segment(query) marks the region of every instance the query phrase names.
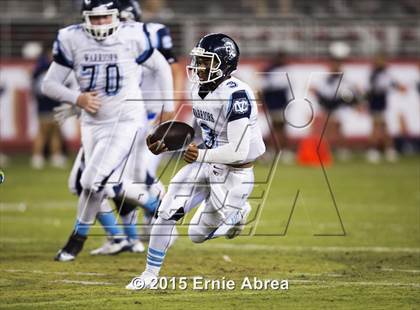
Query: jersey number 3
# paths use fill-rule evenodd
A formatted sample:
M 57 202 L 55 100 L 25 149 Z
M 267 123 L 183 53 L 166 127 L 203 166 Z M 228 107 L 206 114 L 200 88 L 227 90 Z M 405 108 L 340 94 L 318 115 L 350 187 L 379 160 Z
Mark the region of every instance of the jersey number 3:
M 110 64 L 105 67 L 106 73 L 106 78 L 105 91 L 107 95 L 111 96 L 115 95 L 119 92 L 120 88 L 120 75 L 119 68 L 117 64 Z M 99 74 L 100 66 L 98 65 L 87 65 L 82 67 L 82 74 L 86 76 L 86 75 L 90 75 L 90 79 L 89 86 L 84 90 L 88 92 L 95 90 L 96 86 L 97 79 Z
M 216 132 L 204 123 L 201 123 L 200 125 L 202 129 L 203 133 L 203 140 L 206 147 L 210 149 L 213 148 L 214 145 L 216 140 Z

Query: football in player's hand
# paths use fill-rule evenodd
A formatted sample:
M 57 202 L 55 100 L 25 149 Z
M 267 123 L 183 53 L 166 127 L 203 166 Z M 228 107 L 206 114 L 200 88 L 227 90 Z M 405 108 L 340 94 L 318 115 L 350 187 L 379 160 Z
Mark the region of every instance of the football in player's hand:
M 153 143 L 159 140 L 163 140 L 166 147 L 169 151 L 179 150 L 185 147 L 191 143 L 194 137 L 194 129 L 189 125 L 185 123 L 177 121 L 167 121 L 157 126 L 154 130 L 150 137 L 149 143 Z

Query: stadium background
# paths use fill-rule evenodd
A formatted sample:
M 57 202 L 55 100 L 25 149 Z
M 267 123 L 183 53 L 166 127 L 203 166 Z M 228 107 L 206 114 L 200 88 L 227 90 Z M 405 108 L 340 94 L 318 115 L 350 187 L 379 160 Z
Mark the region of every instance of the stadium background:
M 174 40 L 175 51 L 183 67 L 188 60 L 188 52 L 203 34 L 213 32 L 227 32 L 239 41 L 242 55 L 238 76 L 250 83 L 255 90 L 260 90 L 261 72 L 272 57 L 280 50 L 288 53 L 290 67 L 288 72 L 296 101 L 287 113 L 292 123 L 304 124 L 308 112 L 303 101 L 311 84 L 322 78 L 327 68 L 331 45 L 335 42 L 342 42 L 350 46 L 350 54 L 344 62 L 343 71 L 345 76 L 361 89 L 367 90 L 372 59 L 378 53 L 385 53 L 389 60 L 391 74 L 396 81 L 407 87 L 407 93 L 390 90 L 389 105 L 386 115 L 390 132 L 396 137 L 402 134 L 400 119 L 405 119 L 404 136 L 420 137 L 420 101 L 416 86 L 420 78 L 418 63 L 420 33 L 419 8 L 415 1 L 371 1 L 355 4 L 349 1 L 318 1 L 314 2 L 281 0 L 277 1 L 264 1 L 241 0 L 225 2 L 221 1 L 170 1 L 152 0 L 142 2 L 144 20 L 164 23 L 169 26 Z M 0 146 L 5 151 L 30 150 L 30 146 L 37 129 L 36 105 L 31 94 L 31 77 L 34 59 L 42 46 L 48 49 L 55 38 L 57 28 L 80 21 L 80 1 L 34 1 L 16 1 L 2 0 L 0 66 L 0 82 L 2 86 L 0 128 Z M 349 108 L 342 122 L 344 134 L 349 138 L 366 139 L 371 130 L 371 120 L 367 113 L 361 113 Z M 77 148 L 78 140 L 77 121 L 71 120 L 63 125 L 63 135 L 73 148 Z M 308 129 L 298 129 L 288 126 L 290 137 L 301 137 L 308 134 Z M 185 83 L 186 93 L 189 86 Z

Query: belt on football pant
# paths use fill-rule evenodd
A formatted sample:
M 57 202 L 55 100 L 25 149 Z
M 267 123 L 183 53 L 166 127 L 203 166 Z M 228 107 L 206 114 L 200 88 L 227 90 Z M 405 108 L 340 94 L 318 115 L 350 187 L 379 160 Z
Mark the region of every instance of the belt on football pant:
M 254 162 L 247 162 L 249 163 L 235 164 L 227 164 L 227 166 L 234 168 L 249 168 L 253 167 Z

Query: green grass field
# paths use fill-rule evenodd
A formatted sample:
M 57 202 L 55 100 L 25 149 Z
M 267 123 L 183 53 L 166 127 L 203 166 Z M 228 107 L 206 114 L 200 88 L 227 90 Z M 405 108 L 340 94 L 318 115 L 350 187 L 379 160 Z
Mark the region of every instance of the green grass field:
M 203 276 L 208 279 L 232 279 L 240 283 L 245 276 L 263 279 L 288 279 L 289 290 L 247 290 L 219 291 L 167 290 L 132 292 L 124 290 L 124 286 L 145 267 L 145 254 L 124 253 L 118 256 L 90 257 L 88 251 L 103 243 L 103 236 L 89 237 L 84 250 L 74 263 L 58 263 L 53 261 L 53 256 L 66 240 L 74 222 L 76 199 L 66 189 L 68 171 L 50 169 L 35 171 L 30 169 L 25 158 L 14 159 L 9 167 L 5 168 L 6 180 L 0 187 L 0 308 L 27 309 L 217 309 L 301 309 L 418 309 L 420 305 L 420 172 L 419 157 L 410 157 L 396 164 L 369 165 L 357 160 L 344 164 L 337 164 L 326 170 L 332 194 L 329 190 L 322 169 L 279 165 L 272 177 L 271 186 L 262 209 L 257 207 L 263 202 L 264 191 L 270 187 L 263 182 L 269 174 L 266 166 L 256 166 L 256 180 L 260 182 L 254 191 L 252 203 L 254 209 L 248 231 L 254 236 L 242 236 L 233 240 L 217 239 L 201 245 L 194 244 L 186 237 L 181 237 L 168 253 L 161 275 L 182 277 Z M 341 226 L 332 198 L 334 197 L 343 225 Z M 166 182 L 173 171 L 167 171 L 163 177 Z M 179 227 L 180 232 L 186 232 L 185 227 Z

